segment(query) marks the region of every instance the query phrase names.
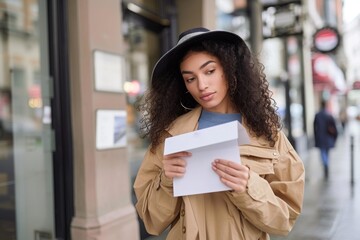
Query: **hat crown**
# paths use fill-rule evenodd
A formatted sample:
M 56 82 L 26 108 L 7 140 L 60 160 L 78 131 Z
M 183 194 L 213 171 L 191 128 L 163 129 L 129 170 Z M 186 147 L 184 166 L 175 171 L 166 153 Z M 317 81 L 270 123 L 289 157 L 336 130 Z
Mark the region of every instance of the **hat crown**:
M 218 30 L 210 30 L 206 28 L 201 27 L 197 27 L 185 31 L 180 34 L 176 45 L 168 51 L 158 60 L 153 69 L 152 76 L 151 75 L 152 86 L 155 86 L 157 84 L 161 84 L 162 80 L 164 80 L 162 76 L 166 76 L 166 78 L 174 73 L 174 68 L 178 69 L 179 60 L 183 57 L 183 55 L 189 48 L 192 44 L 206 40 L 212 40 L 221 42 L 225 41 L 234 44 L 241 47 L 246 45 L 240 36 L 234 33 L 228 31 Z
M 201 27 L 197 27 L 199 28 L 193 28 L 183 32 L 179 35 L 178 40 L 178 44 L 183 42 L 188 39 L 194 36 L 201 35 L 199 34 L 205 33 L 210 31 L 209 29 Z

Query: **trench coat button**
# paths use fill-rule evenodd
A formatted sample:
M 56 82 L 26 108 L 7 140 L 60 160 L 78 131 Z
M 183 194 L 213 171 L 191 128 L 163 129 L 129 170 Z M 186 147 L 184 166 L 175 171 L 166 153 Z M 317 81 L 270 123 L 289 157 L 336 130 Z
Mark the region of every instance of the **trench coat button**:
M 187 227 L 183 226 L 182 231 L 182 233 L 185 233 L 186 232 L 186 228 Z
M 182 208 L 180 216 L 181 214 L 182 218 L 185 214 L 185 210 L 183 209 Z
M 278 154 L 275 152 L 273 152 L 273 155 L 276 156 Z

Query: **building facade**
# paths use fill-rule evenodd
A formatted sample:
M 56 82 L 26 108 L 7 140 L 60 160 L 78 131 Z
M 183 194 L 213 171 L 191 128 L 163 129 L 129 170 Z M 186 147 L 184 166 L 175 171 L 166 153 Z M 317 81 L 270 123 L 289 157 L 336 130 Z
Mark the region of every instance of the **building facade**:
M 77 239 L 142 239 L 139 223 L 132 199 L 132 159 L 137 158 L 135 153 L 147 143 L 138 139 L 137 118 L 133 105 L 147 87 L 151 70 L 157 58 L 176 42 L 178 32 L 193 26 L 215 27 L 215 1 L 120 1 L 110 0 L 102 1 L 86 0 L 64 1 L 29 0 L 10 0 L 0 2 L 0 117 L 1 121 L 0 142 L 0 239 Z

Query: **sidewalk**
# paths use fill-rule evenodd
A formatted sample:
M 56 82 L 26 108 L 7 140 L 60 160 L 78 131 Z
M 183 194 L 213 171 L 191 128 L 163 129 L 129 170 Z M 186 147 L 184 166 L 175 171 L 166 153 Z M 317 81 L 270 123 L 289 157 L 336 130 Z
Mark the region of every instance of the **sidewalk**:
M 354 121 L 349 123 L 345 132 L 339 136 L 335 148 L 330 151 L 330 162 L 329 177 L 328 182 L 324 180 L 319 150 L 315 148 L 309 150 L 308 158 L 304 160 L 306 170 L 305 197 L 303 207 L 303 211 L 292 231 L 287 237 L 277 237 L 273 236 L 271 240 L 280 240 L 284 239 L 291 240 L 300 240 L 304 239 L 311 240 L 353 240 L 360 239 L 360 227 L 359 229 L 360 216 L 360 123 Z M 350 136 L 354 136 L 354 184 L 351 186 L 351 163 Z

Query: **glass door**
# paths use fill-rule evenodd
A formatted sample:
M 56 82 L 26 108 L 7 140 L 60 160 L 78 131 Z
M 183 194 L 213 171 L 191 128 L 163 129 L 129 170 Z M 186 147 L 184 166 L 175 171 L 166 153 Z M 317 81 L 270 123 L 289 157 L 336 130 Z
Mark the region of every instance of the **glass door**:
M 54 212 L 53 173 L 51 115 L 50 100 L 52 92 L 50 87 L 52 82 L 49 73 L 47 19 L 47 0 L 0 0 L 0 7 L 0 239 L 16 240 L 41 239 L 54 239 Z
M 131 168 L 131 187 L 135 179 L 137 172 L 149 143 L 146 139 L 141 138 L 141 127 L 140 116 L 136 109 L 138 102 L 150 85 L 150 77 L 154 66 L 161 55 L 163 53 L 171 48 L 177 40 L 176 21 L 176 5 L 174 0 L 143 0 L 139 1 L 127 0 L 122 2 L 123 17 L 122 28 L 126 52 L 125 56 L 127 61 L 127 80 L 125 83 L 124 88 L 127 93 L 127 115 L 128 113 L 127 126 L 128 156 Z M 139 217 L 140 231 L 141 239 L 158 239 L 153 237 L 147 232 L 141 219 Z M 136 204 L 136 198 L 132 186 L 132 203 Z M 160 236 L 161 240 L 165 236 Z

